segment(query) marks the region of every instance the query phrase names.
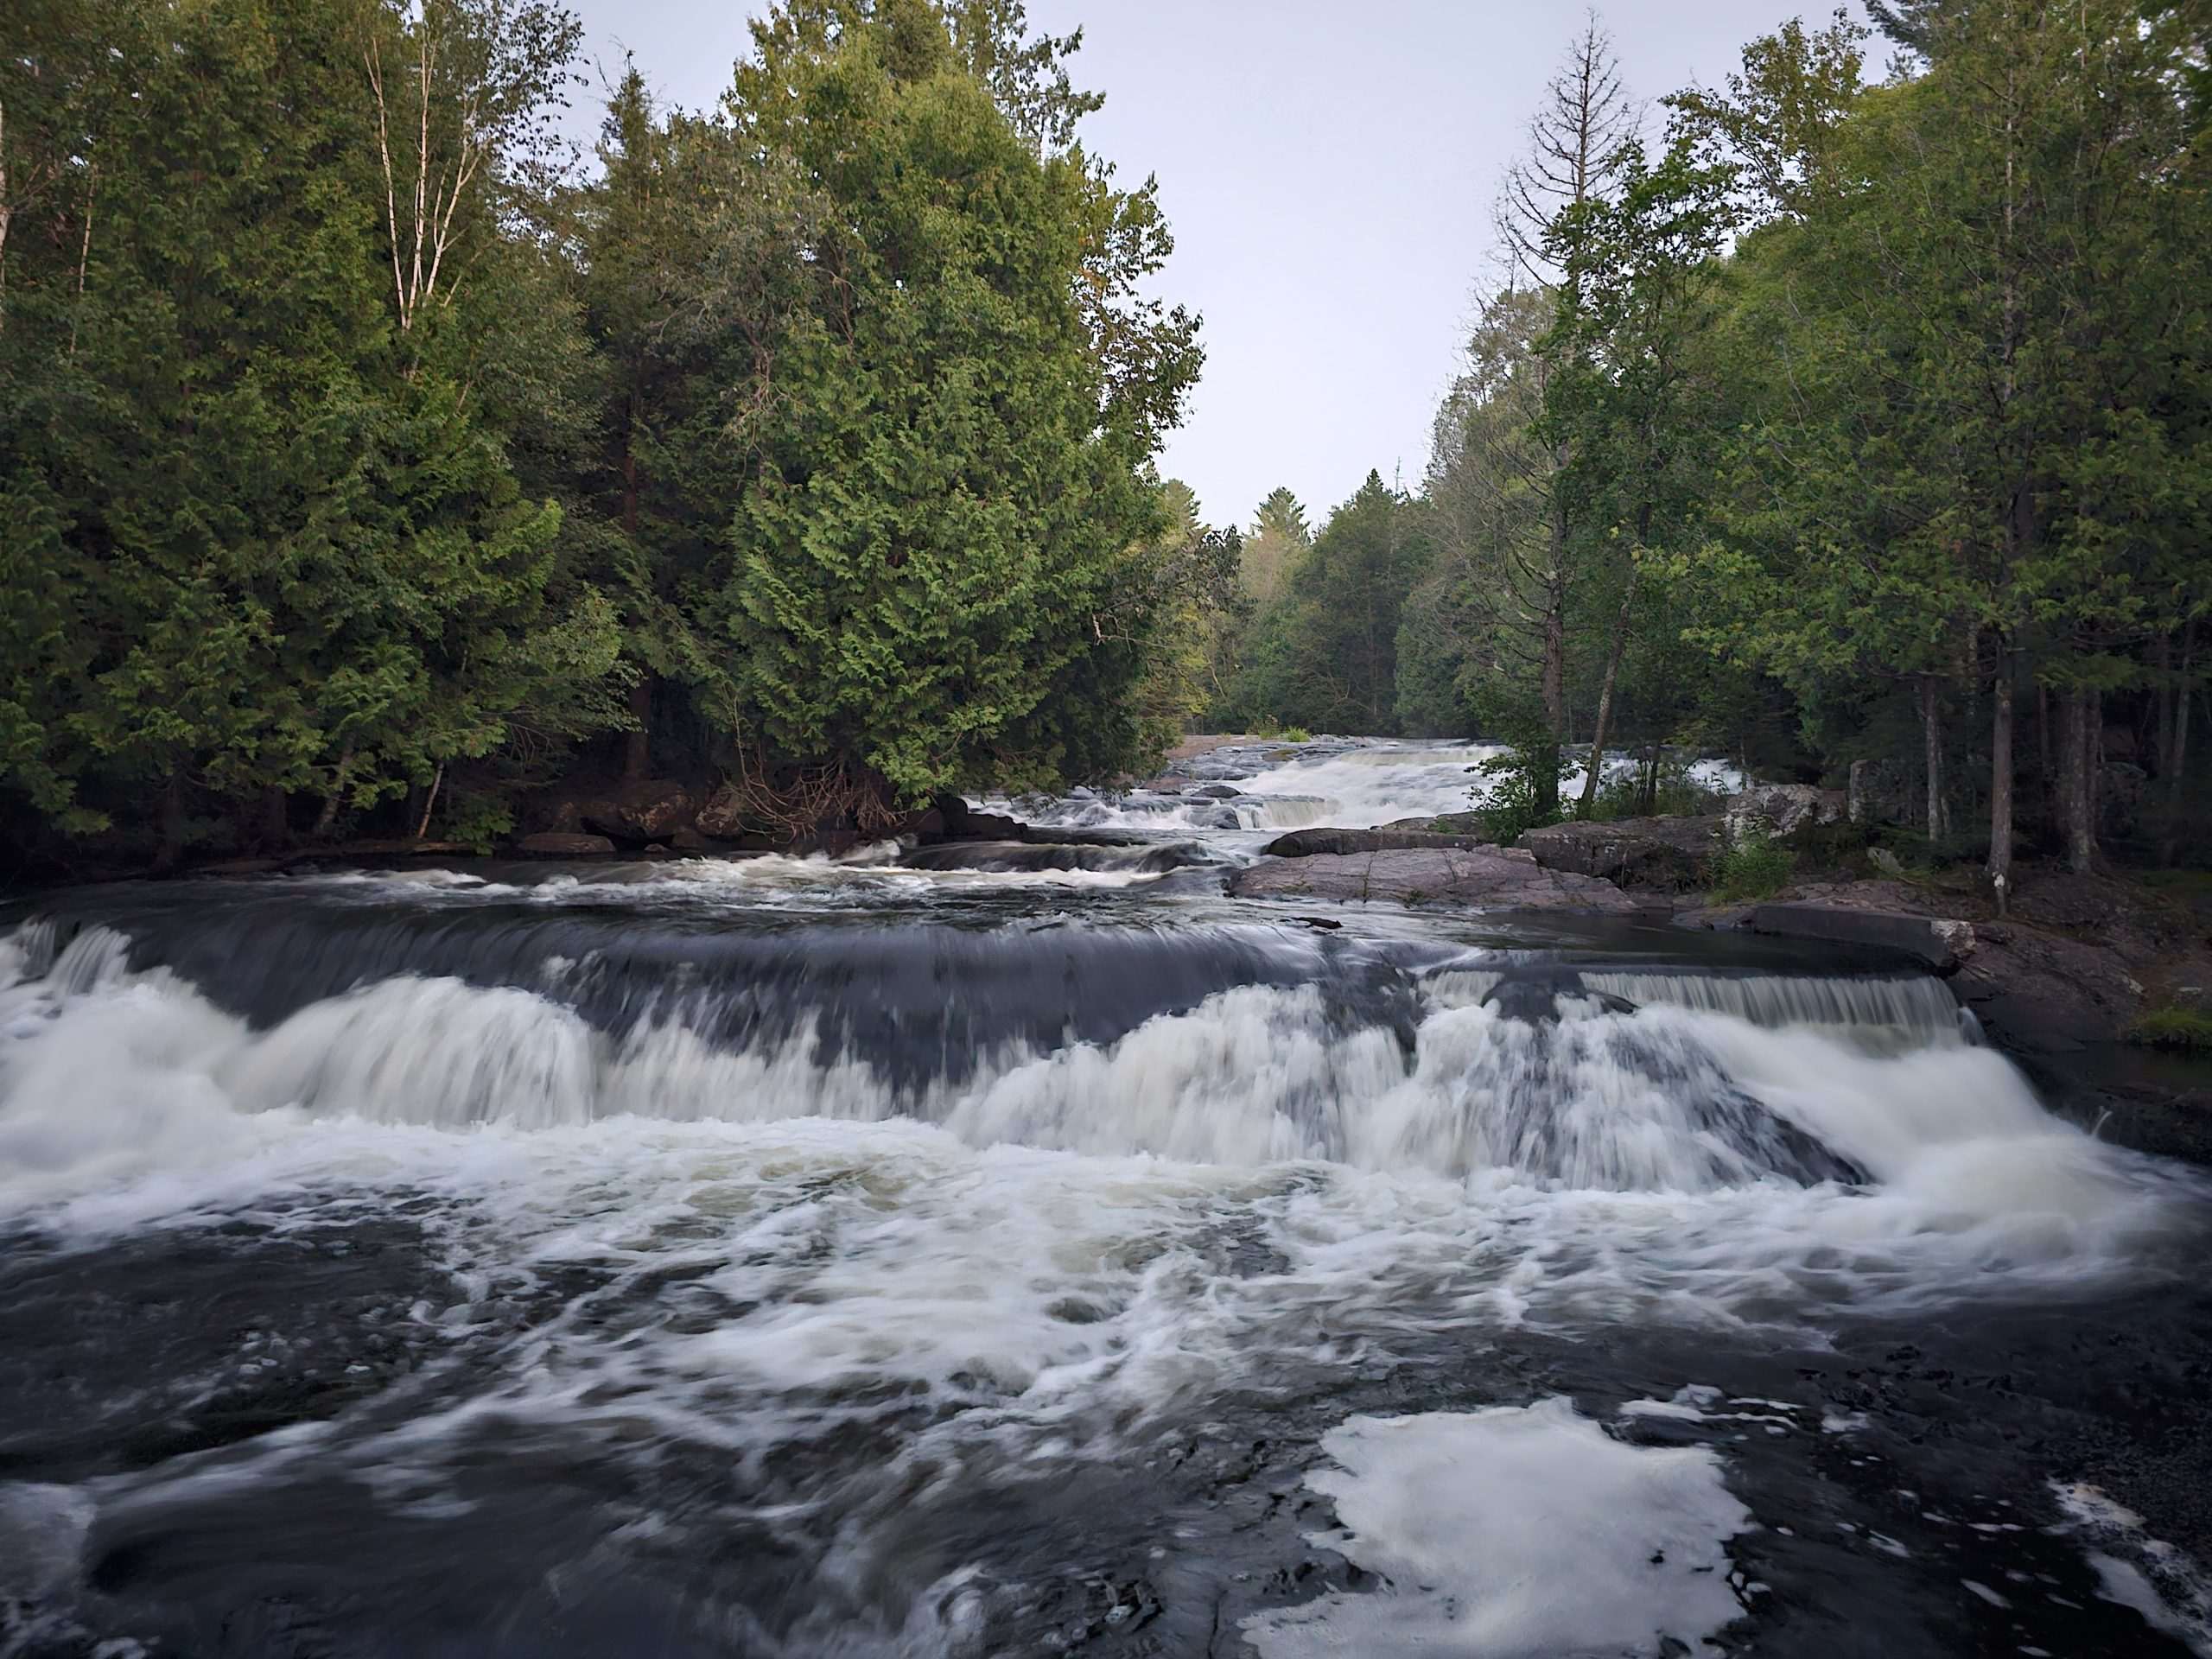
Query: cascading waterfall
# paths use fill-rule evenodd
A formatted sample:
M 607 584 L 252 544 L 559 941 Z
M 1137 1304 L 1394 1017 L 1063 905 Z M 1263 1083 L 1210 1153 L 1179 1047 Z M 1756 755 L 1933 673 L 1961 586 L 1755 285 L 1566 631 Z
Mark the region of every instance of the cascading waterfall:
M 1329 800 L 1372 819 L 1459 791 L 1472 751 L 1341 747 L 1249 777 L 1247 795 L 1088 842 L 1042 839 L 824 858 L 376 872 L 85 890 L 0 925 L 0 1654 L 112 1651 L 862 1654 L 1662 1651 L 1748 1623 L 1774 1650 L 1817 1652 L 1797 1606 L 1885 1651 L 2183 1652 L 2204 1633 L 2151 1587 L 2197 1581 L 2145 1522 L 2097 1525 L 2086 1554 L 2048 1497 L 2101 1473 L 2029 1394 L 2034 1370 L 2163 1328 L 2140 1309 L 2192 1268 L 2206 1207 L 2194 1178 L 2075 1129 L 1967 1028 L 1942 981 L 1899 969 L 1477 917 L 1274 909 L 1224 895 L 1222 869 L 1253 855 L 1258 826 Z M 1964 1409 L 1943 1390 L 1974 1363 L 1982 1319 L 2005 1376 Z M 1989 1414 L 1998 1435 L 1945 1439 Z

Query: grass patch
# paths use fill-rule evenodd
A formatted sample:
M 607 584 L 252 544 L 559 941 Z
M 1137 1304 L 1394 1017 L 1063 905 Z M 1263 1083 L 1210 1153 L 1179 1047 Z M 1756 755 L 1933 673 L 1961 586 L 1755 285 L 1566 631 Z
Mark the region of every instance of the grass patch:
M 2142 887 L 2193 900 L 2212 900 L 2212 871 L 2190 868 L 2170 868 L 2130 872 L 2132 878 Z
M 1294 726 L 1284 728 L 1276 735 L 1278 740 L 1287 743 L 1305 743 L 1312 741 L 1312 734 L 1304 727 Z
M 2137 1046 L 2212 1054 L 2212 1013 L 2190 1008 L 2167 1007 L 2144 1012 L 2131 1022 L 2123 1033 L 2124 1039 Z
M 1796 853 L 1765 836 L 1753 835 L 1715 855 L 1711 863 L 1712 898 L 1715 903 L 1740 903 L 1770 898 L 1788 884 L 1796 863 Z

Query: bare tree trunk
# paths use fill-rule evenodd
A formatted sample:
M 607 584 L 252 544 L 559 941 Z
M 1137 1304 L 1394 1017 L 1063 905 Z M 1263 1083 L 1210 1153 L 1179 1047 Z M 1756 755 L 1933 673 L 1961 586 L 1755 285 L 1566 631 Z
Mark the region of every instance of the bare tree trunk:
M 643 675 L 627 690 L 628 710 L 635 727 L 626 734 L 623 779 L 628 783 L 640 782 L 650 774 L 650 724 L 652 705 L 652 688 L 650 677 Z
M 2014 782 L 2014 677 L 2010 652 L 2000 652 L 1993 697 L 1989 873 L 1999 914 L 2005 913 L 2011 883 Z
M 342 798 L 348 773 L 354 753 L 354 747 L 350 738 L 342 747 L 329 791 L 325 796 L 312 831 L 313 836 L 319 839 L 327 835 L 334 825 Z
M 1948 824 L 1948 814 L 1944 798 L 1943 753 L 1939 690 L 1936 677 L 1925 674 L 1919 683 L 1920 708 L 1923 728 L 1927 838 L 1931 844 L 1942 841 Z
M 1558 804 L 1558 761 L 1568 728 L 1565 691 L 1563 594 L 1556 565 L 1547 582 L 1547 605 L 1543 622 L 1541 694 L 1549 739 L 1535 757 L 1532 779 L 1537 811 L 1548 817 L 1556 814 Z
M 2085 788 L 2087 819 L 2093 843 L 2101 836 L 2105 783 L 2104 721 L 2101 690 L 2088 692 L 2088 703 L 2084 722 L 2088 741 Z
M 2065 693 L 2062 737 L 2063 820 L 2069 868 L 2080 874 L 2090 871 L 2094 855 L 2088 766 L 2090 742 L 2088 729 L 2089 693 L 2075 690 Z
M 184 804 L 181 776 L 173 772 L 163 785 L 161 797 L 160 837 L 155 864 L 156 873 L 168 873 L 175 869 L 182 855 L 184 835 Z
M 2152 713 L 2153 733 L 2147 752 L 2151 760 L 2151 767 L 2164 782 L 2166 777 L 2165 762 L 2170 751 L 2172 721 L 2173 661 L 2171 634 L 2160 634 L 2152 643 L 2151 657 L 2156 677 Z
M 72 309 L 67 352 L 73 358 L 77 350 L 83 299 L 86 289 L 90 245 L 98 178 L 97 167 L 89 165 L 76 290 L 79 303 Z
M 2038 683 L 2037 687 L 2037 707 L 2039 774 L 2047 800 L 2056 800 L 2056 775 L 2054 770 L 2050 692 L 2047 687 Z
M 1615 688 L 1631 620 L 1639 567 L 1632 563 L 1610 646 L 1594 721 L 1590 758 L 1585 770 L 1585 779 L 1576 817 L 1586 820 L 1592 810 L 1604 765 L 1604 747 L 1608 733 Z
M 2184 627 L 2179 672 L 2180 677 L 2174 692 L 2174 708 L 2169 748 L 2165 755 L 2167 785 L 2170 800 L 2177 806 L 2182 798 L 2186 757 L 2196 626 L 2194 619 Z
M 4 329 L 6 311 L 6 247 L 12 218 L 5 137 L 5 122 L 6 108 L 4 99 L 0 99 L 0 329 Z
M 413 837 L 414 841 L 420 842 L 426 838 L 442 781 L 444 767 L 442 762 L 435 771 Z

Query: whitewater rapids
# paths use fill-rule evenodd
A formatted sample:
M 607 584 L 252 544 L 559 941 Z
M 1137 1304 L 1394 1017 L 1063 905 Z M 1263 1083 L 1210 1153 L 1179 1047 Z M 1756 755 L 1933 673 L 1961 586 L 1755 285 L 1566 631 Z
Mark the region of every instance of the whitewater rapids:
M 1255 1653 L 1822 1651 L 1823 1619 L 1855 1618 L 1885 1652 L 1957 1652 L 1962 1630 L 2054 1652 L 2184 1652 L 2205 1639 L 2174 1547 L 2057 1507 L 2050 1482 L 2093 1480 L 2093 1464 L 1888 1468 L 1924 1437 L 1933 1383 L 1909 1369 L 1868 1391 L 1901 1338 L 2171 1294 L 2202 1237 L 2200 1184 L 2063 1122 L 1924 976 L 1592 959 L 1544 1019 L 1510 1017 L 1490 993 L 1552 953 L 1427 921 L 1327 935 L 1259 908 L 1163 893 L 1135 856 L 1103 870 L 909 871 L 893 849 L 853 859 L 555 877 L 454 870 L 97 895 L 15 925 L 0 953 L 0 1652 L 608 1650 L 755 1654 Z

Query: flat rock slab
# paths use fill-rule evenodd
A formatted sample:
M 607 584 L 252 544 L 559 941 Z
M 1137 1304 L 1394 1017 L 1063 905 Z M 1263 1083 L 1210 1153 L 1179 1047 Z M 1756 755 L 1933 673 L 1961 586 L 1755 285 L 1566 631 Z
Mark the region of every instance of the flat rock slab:
M 1496 844 L 1475 835 L 1456 835 L 1395 829 L 1354 829 L 1320 827 L 1293 830 L 1277 838 L 1262 850 L 1268 856 L 1299 858 L 1324 855 L 1348 855 L 1382 851 L 1437 849 L 1502 851 Z
M 1542 868 L 1532 860 L 1500 849 L 1416 848 L 1343 855 L 1319 854 L 1292 859 L 1268 858 L 1236 874 L 1230 891 L 1247 897 L 1315 899 L 1504 910 L 1560 910 L 1617 913 L 1634 912 L 1640 906 L 1614 886 L 1602 880 Z
M 1975 950 L 1976 938 L 1974 926 L 1964 921 L 1906 912 L 1815 901 L 1757 904 L 1751 907 L 1747 919 L 1750 930 L 1761 933 L 1879 947 L 1915 956 L 1941 973 L 1950 972 Z
M 1544 868 L 1617 881 L 1624 885 L 1678 892 L 1706 885 L 1710 859 L 1719 848 L 1722 821 L 1713 817 L 1655 817 L 1608 822 L 1573 821 L 1529 830 L 1519 837 L 1517 846 L 1530 852 Z

